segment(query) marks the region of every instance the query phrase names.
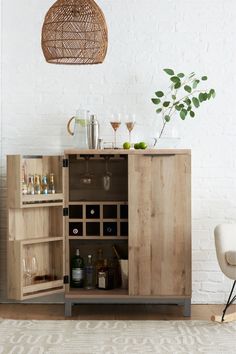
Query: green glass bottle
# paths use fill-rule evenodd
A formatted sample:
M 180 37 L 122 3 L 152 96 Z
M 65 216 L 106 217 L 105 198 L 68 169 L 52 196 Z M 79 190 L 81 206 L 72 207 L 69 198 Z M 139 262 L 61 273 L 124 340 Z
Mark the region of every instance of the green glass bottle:
M 82 257 L 81 258 L 79 249 L 76 249 L 76 253 L 73 257 L 71 261 L 71 283 L 72 287 L 75 287 L 82 288 L 84 284 L 84 261 Z

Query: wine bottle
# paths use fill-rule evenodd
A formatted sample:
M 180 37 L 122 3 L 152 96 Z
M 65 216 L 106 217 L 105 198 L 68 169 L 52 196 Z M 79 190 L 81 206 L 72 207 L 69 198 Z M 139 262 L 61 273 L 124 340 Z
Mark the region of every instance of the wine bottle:
M 81 258 L 79 249 L 76 249 L 76 253 L 73 257 L 71 261 L 71 285 L 74 287 L 82 288 L 84 284 L 84 261 L 82 257 Z
M 98 286 L 98 273 L 99 269 L 103 267 L 104 263 L 103 254 L 103 250 L 100 248 L 99 248 L 97 253 L 96 268 L 96 286 Z

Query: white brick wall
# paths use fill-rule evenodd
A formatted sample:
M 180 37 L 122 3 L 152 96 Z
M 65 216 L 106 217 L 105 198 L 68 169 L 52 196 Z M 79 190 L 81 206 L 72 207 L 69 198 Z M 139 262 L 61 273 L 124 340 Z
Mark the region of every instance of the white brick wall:
M 193 251 L 193 302 L 198 303 L 219 303 L 224 302 L 231 283 L 221 274 L 216 260 L 213 239 L 213 228 L 220 222 L 236 222 L 236 110 L 234 106 L 236 77 L 236 54 L 235 35 L 236 2 L 232 0 L 145 0 L 118 0 L 114 1 L 97 0 L 104 11 L 108 23 L 109 33 L 109 50 L 104 64 L 93 66 L 59 66 L 46 64 L 40 46 L 40 35 L 43 17 L 53 0 L 35 1 L 2 0 L 2 118 L 1 191 L 2 233 L 0 251 L 5 254 L 5 155 L 9 153 L 58 153 L 72 144 L 71 138 L 66 134 L 66 122 L 78 107 L 85 107 L 97 112 L 106 140 L 112 137 L 112 131 L 107 122 L 110 112 L 115 111 L 136 113 L 138 120 L 134 133 L 136 139 L 149 140 L 154 136 L 154 129 L 158 129 L 158 118 L 150 99 L 157 88 L 166 88 L 165 75 L 161 73 L 163 67 L 172 67 L 185 72 L 195 71 L 200 74 L 208 74 L 210 85 L 216 89 L 217 97 L 214 101 L 200 108 L 196 118 L 182 123 L 177 117 L 175 122 L 181 137 L 180 147 L 192 148 Z M 122 127 L 118 133 L 120 140 L 127 140 L 127 131 Z M 5 279 L 2 275 L 1 285 Z

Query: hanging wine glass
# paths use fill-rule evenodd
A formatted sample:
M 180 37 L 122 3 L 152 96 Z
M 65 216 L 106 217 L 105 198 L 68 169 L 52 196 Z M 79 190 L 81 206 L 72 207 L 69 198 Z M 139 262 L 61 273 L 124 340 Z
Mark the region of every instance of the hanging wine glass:
M 112 173 L 109 171 L 108 166 L 109 161 L 110 157 L 111 156 L 106 156 L 104 157 L 105 161 L 105 173 L 103 177 L 103 187 L 105 191 L 109 191 L 111 187 L 111 179 Z
M 131 133 L 134 127 L 136 122 L 136 118 L 134 114 L 130 115 L 128 113 L 125 117 L 125 120 L 126 126 L 129 132 L 129 142 L 131 145 Z
M 89 168 L 89 159 L 90 157 L 88 156 L 83 157 L 85 158 L 85 173 L 83 174 L 82 175 L 80 179 L 81 183 L 86 185 L 90 185 L 92 182 L 92 180 L 93 174 L 90 173 Z
M 121 123 L 121 118 L 120 114 L 112 114 L 111 118 L 110 123 L 114 131 L 114 148 L 117 149 L 117 138 L 116 133 L 118 128 L 120 127 Z

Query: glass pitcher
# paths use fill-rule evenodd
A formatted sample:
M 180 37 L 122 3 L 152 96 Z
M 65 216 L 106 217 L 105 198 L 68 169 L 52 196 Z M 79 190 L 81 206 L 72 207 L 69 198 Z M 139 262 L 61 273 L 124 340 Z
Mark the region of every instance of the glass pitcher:
M 69 119 L 68 123 L 67 124 L 67 130 L 69 134 L 73 136 L 74 140 L 74 145 L 76 148 L 83 149 L 88 149 L 88 133 L 87 135 L 88 123 L 89 111 L 80 109 L 76 111 L 76 115 Z M 71 128 L 72 121 L 74 121 L 74 126 L 73 131 Z

